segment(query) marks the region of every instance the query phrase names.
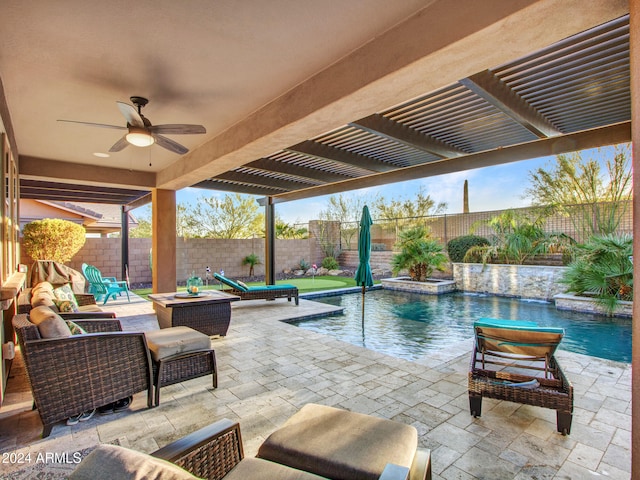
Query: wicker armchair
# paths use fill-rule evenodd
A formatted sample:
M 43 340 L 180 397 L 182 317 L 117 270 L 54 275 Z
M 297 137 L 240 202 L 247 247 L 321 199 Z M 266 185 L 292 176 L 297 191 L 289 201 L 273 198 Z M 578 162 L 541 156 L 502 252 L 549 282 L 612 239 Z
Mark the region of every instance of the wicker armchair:
M 50 434 L 54 424 L 85 411 L 93 409 L 144 390 L 148 392 L 147 404 L 151 409 L 153 396 L 152 365 L 144 334 L 123 332 L 118 319 L 75 319 L 76 323 L 86 330 L 88 334 L 57 338 L 42 339 L 37 326 L 31 323 L 27 314 L 16 314 L 13 319 L 13 325 L 17 335 L 34 399 L 34 406 L 38 411 L 43 424 L 43 438 Z
M 325 478 L 270 461 L 257 458 L 244 458 L 243 447 L 239 423 L 226 419 L 222 419 L 182 438 L 154 452 L 150 456 L 119 447 L 108 445 L 102 445 L 85 458 L 70 476 L 70 480 L 92 480 L 107 471 L 120 478 L 134 478 L 132 471 L 152 472 L 155 477 L 160 477 L 166 470 L 167 478 L 185 478 L 186 476 L 172 470 L 173 465 L 179 466 L 197 478 L 213 480 L 232 480 L 290 478 L 301 480 L 318 480 Z M 408 469 L 389 464 L 378 480 L 404 480 L 415 478 L 409 474 Z M 430 470 L 422 478 L 431 479 Z M 167 461 L 173 464 L 159 463 L 156 459 Z

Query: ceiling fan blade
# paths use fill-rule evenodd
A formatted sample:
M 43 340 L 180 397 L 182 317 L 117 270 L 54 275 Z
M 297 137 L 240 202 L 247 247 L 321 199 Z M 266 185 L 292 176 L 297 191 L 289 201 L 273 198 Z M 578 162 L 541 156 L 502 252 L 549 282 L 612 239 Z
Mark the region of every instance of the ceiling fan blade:
M 66 120 L 59 119 L 58 122 L 72 123 L 95 127 L 106 128 L 122 130 L 127 130 L 127 128 L 126 127 L 104 124 L 80 121 Z
M 127 147 L 130 143 L 126 140 L 126 136 L 124 136 L 118 140 L 109 150 L 109 152 L 118 152 L 122 150 Z
M 153 136 L 155 140 L 158 145 L 171 151 L 178 154 L 184 154 L 189 151 L 186 147 L 168 138 L 161 135 L 154 134 Z
M 133 106 L 123 102 L 117 101 L 117 105 L 123 115 L 127 121 L 129 125 L 144 128 L 145 126 L 144 122 L 141 116 L 138 112 Z
M 152 133 L 165 134 L 205 134 L 206 130 L 204 126 L 200 125 L 182 124 L 165 124 L 163 125 L 157 125 L 149 127 L 149 129 Z

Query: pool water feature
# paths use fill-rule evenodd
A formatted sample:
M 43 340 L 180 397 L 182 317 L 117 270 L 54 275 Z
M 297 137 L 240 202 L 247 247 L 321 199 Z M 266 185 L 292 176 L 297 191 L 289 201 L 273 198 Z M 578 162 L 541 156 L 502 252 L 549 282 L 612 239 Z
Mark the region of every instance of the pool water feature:
M 336 337 L 341 340 L 400 358 L 410 360 L 444 349 L 473 336 L 473 321 L 483 317 L 533 321 L 542 326 L 562 327 L 566 332 L 559 349 L 626 363 L 631 363 L 631 318 L 612 318 L 591 314 L 557 310 L 551 303 L 485 295 L 457 293 L 435 296 L 384 290 L 375 290 L 365 293 L 365 317 L 362 323 L 362 294 L 346 294 L 313 298 L 314 301 L 344 307 L 344 314 L 298 320 L 289 322 L 302 328 Z

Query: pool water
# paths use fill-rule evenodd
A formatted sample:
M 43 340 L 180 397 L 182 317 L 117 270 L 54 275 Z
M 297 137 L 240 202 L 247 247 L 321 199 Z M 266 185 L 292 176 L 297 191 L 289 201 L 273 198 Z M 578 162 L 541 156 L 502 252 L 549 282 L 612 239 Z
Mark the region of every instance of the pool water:
M 414 360 L 431 352 L 438 351 L 473 336 L 473 321 L 482 317 L 535 321 L 542 326 L 562 327 L 566 331 L 560 349 L 621 362 L 631 363 L 631 318 L 611 318 L 597 315 L 557 310 L 551 303 L 482 295 L 455 293 L 438 296 L 416 294 L 384 290 L 374 290 L 366 293 L 364 322 L 362 322 L 362 294 L 349 294 L 314 298 L 315 301 L 344 307 L 344 314 L 300 320 L 290 322 L 302 328 L 333 336 L 344 341 L 403 359 Z

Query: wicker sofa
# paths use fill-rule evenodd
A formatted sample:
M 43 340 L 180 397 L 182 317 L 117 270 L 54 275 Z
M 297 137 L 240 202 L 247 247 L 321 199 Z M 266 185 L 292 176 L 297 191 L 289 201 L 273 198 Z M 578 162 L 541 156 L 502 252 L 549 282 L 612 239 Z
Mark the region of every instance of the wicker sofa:
M 43 305 L 48 307 L 66 319 L 83 318 L 115 318 L 115 314 L 111 312 L 104 312 L 96 303 L 95 297 L 91 294 L 71 292 L 77 304 L 77 311 L 65 312 L 60 311 L 56 304 L 60 302 L 56 295 L 56 289 L 61 286 L 55 286 L 46 281 L 42 281 L 33 287 L 25 289 L 19 296 L 17 309 L 18 313 L 27 314 L 34 308 Z
M 88 334 L 80 335 L 56 331 L 60 321 L 68 328 L 62 319 L 43 305 L 31 310 L 29 314 L 16 314 L 12 321 L 19 343 L 34 399 L 34 406 L 38 411 L 43 424 L 43 438 L 50 434 L 54 424 L 85 411 L 91 410 L 142 391 L 147 390 L 147 405 L 152 408 L 153 388 L 151 359 L 144 334 L 124 332 L 118 319 L 110 318 L 76 319 L 72 321 L 83 328 Z M 54 318 L 55 322 L 49 322 L 48 318 Z

